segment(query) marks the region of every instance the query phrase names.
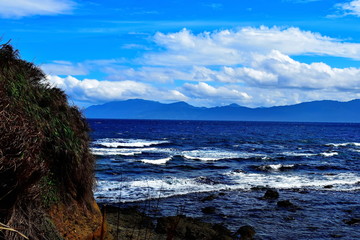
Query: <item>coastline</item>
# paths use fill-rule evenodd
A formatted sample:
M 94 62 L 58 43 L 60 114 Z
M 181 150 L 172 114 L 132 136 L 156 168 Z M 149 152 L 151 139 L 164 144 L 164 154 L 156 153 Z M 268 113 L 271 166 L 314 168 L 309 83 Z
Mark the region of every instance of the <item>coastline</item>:
M 179 214 L 179 215 L 164 217 L 155 217 L 145 213 L 136 207 L 118 207 L 110 205 L 100 205 L 101 208 L 107 222 L 107 226 L 108 232 L 112 235 L 114 239 L 128 239 L 157 240 L 171 240 L 169 239 L 180 240 L 200 239 L 209 240 L 224 240 L 239 239 L 236 233 L 231 232 L 228 228 L 220 224 L 213 224 L 199 220 L 198 218 L 189 217 Z M 251 238 L 240 238 L 243 239 L 253 239 Z

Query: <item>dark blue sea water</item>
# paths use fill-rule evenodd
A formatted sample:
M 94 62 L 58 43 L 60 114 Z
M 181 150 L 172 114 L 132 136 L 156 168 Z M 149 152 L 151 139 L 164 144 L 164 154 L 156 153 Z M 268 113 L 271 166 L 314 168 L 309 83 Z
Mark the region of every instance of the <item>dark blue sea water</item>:
M 157 215 L 172 215 L 179 213 L 200 218 L 207 221 L 221 223 L 233 230 L 247 224 L 255 227 L 257 234 L 255 239 L 360 239 L 360 224 L 349 225 L 344 222 L 353 218 L 360 218 L 360 124 L 320 123 L 225 122 L 207 121 L 113 120 L 88 120 L 92 129 L 92 151 L 97 157 L 96 175 L 97 179 L 96 197 L 99 202 L 128 205 L 143 205 L 149 204 L 161 208 Z M 261 200 L 267 187 L 279 190 L 280 196 L 278 200 Z M 287 209 L 276 206 L 279 200 L 289 200 L 298 207 Z M 203 214 L 201 209 L 209 206 L 215 207 L 215 214 Z M 205 197 L 216 193 L 216 199 L 209 201 L 200 201 Z

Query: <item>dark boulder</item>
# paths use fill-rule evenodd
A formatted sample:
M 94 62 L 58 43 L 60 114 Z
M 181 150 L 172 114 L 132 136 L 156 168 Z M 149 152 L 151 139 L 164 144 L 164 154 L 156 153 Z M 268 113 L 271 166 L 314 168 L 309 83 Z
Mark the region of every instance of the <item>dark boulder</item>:
M 168 239 L 178 239 L 195 240 L 199 239 L 218 240 L 231 240 L 231 231 L 225 227 L 219 224 L 212 224 L 203 222 L 197 219 L 183 216 L 175 216 L 171 217 L 163 217 L 158 219 L 157 224 L 155 231 L 158 233 L 166 235 Z
M 255 229 L 251 226 L 248 225 L 240 227 L 236 233 L 240 235 L 240 240 L 252 240 L 255 234 L 256 234 Z
M 279 194 L 277 190 L 272 189 L 268 189 L 265 193 L 263 197 L 260 199 L 267 199 L 271 200 L 280 198 L 279 197 Z
M 278 201 L 277 204 L 277 206 L 281 208 L 285 208 L 289 210 L 293 210 L 293 211 L 298 209 L 298 207 L 288 200 L 281 200 L 283 201 Z
M 344 224 L 345 223 L 349 225 L 360 224 L 360 218 L 353 218 L 349 220 L 344 220 Z
M 216 209 L 215 207 L 203 207 L 201 211 L 205 214 L 211 214 L 215 213 Z

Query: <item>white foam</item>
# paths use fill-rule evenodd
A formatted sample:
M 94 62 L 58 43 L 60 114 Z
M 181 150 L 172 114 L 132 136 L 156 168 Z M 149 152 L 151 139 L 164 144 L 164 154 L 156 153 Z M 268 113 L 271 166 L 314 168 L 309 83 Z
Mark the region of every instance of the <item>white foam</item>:
M 264 156 L 264 155 L 253 153 L 240 152 L 232 151 L 226 151 L 219 149 L 208 149 L 204 148 L 204 149 L 188 151 L 183 151 L 182 154 L 185 158 L 194 160 L 209 161 L 215 161 L 223 159 L 242 158 L 260 157 Z
M 249 189 L 253 187 L 261 186 L 273 188 L 284 189 L 302 188 L 323 189 L 323 187 L 328 185 L 332 185 L 335 187 L 331 190 L 349 190 L 349 186 L 354 185 L 360 181 L 360 176 L 353 173 L 343 173 L 332 175 L 308 175 L 276 174 L 243 173 L 239 172 L 231 172 L 226 175 L 231 177 L 238 187 L 242 189 Z
M 258 168 L 262 170 L 266 170 L 270 169 L 275 171 L 279 171 L 282 168 L 292 168 L 296 165 L 288 164 L 290 165 L 274 164 L 270 164 L 272 165 L 267 165 L 261 166 Z
M 134 151 L 134 149 L 120 149 L 114 148 L 116 149 L 106 148 L 91 148 L 91 151 L 94 155 L 99 156 L 113 156 L 117 155 L 124 156 L 132 156 L 140 154 L 142 154 L 142 152 L 140 151 Z
M 325 145 L 329 146 L 338 147 L 353 146 L 360 147 L 360 143 L 354 142 L 348 142 L 346 143 L 330 143 Z
M 207 192 L 227 189 L 227 186 L 220 184 L 215 184 L 211 185 L 199 182 L 194 179 L 170 177 L 160 179 L 140 179 L 129 182 L 107 181 L 98 181 L 95 193 L 95 197 L 100 201 L 128 202 L 146 200 L 146 199 L 161 198 L 197 192 Z
M 324 175 L 320 174 L 308 175 L 279 174 L 277 173 L 267 174 L 253 173 L 229 172 L 225 174 L 231 179 L 231 183 L 227 184 L 217 184 L 213 182 L 199 181 L 202 177 L 194 178 L 185 178 L 167 177 L 160 179 L 143 178 L 131 181 L 98 181 L 95 193 L 96 198 L 100 201 L 120 201 L 124 202 L 139 201 L 154 198 L 161 198 L 199 192 L 207 192 L 225 190 L 249 190 L 254 187 L 266 187 L 280 189 L 291 189 L 304 188 L 317 190 L 336 191 L 352 191 L 360 189 L 358 183 L 360 180 L 360 176 L 353 173 L 341 173 L 333 175 Z M 323 188 L 328 185 L 333 185 L 333 188 Z
M 287 156 L 300 157 L 308 157 L 315 156 L 318 154 L 310 153 L 294 152 L 284 152 L 280 154 Z
M 168 143 L 170 142 L 166 141 L 151 140 L 137 139 L 131 139 L 113 138 L 107 138 L 103 139 L 100 139 L 95 141 L 94 144 L 99 145 L 110 148 L 127 147 L 147 147 L 161 144 Z
M 340 153 L 336 152 L 323 152 L 325 153 L 321 153 L 319 154 L 325 157 L 329 157 L 336 156 Z
M 140 160 L 141 162 L 151 164 L 160 165 L 165 164 L 172 159 L 170 158 L 172 157 L 168 157 L 168 158 L 157 159 L 153 160 L 149 159 L 144 159 Z

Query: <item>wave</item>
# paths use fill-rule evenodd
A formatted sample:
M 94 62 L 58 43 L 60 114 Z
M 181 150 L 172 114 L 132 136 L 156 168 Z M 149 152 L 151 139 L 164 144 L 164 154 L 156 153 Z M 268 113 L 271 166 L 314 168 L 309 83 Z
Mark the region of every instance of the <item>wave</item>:
M 280 174 L 269 174 L 249 173 L 235 172 L 231 172 L 227 174 L 236 184 L 239 188 L 244 189 L 249 189 L 260 186 L 265 187 L 281 189 L 294 189 L 303 188 L 318 189 L 322 189 L 326 186 L 331 185 L 335 186 L 331 190 L 344 190 L 346 191 L 352 189 L 360 180 L 360 176 L 353 173 L 342 173 L 331 175 L 316 174 L 312 175 L 298 175 L 286 174 L 288 175 Z
M 169 143 L 169 141 L 157 140 L 152 140 L 136 139 L 132 139 L 112 138 L 103 138 L 105 139 L 100 139 L 93 142 L 96 146 L 97 145 L 109 148 L 129 147 L 138 147 L 143 148 L 141 147 L 146 147 L 168 143 Z
M 179 195 L 184 195 L 196 192 L 208 192 L 227 189 L 227 186 L 222 184 L 209 184 L 198 181 L 198 178 L 193 179 L 185 178 L 168 177 L 161 179 L 147 179 L 145 178 L 128 182 L 110 181 L 98 181 L 95 193 L 95 196 L 99 202 L 131 202 L 140 201 L 148 199 L 164 198 Z
M 309 157 L 319 155 L 314 153 L 310 153 L 294 152 L 282 152 L 281 154 L 285 156 L 294 157 Z
M 183 157 L 189 159 L 193 160 L 208 161 L 215 161 L 225 159 L 246 158 L 258 157 L 262 157 L 265 155 L 253 153 L 229 151 L 218 149 L 199 149 L 201 150 L 183 151 L 182 153 Z
M 325 157 L 330 157 L 339 155 L 339 153 L 337 152 L 324 152 L 319 154 Z
M 296 166 L 292 164 L 285 165 L 281 164 L 271 164 L 269 165 L 255 166 L 254 168 L 261 171 L 282 171 L 292 169 Z
M 160 179 L 145 178 L 129 181 L 98 181 L 95 195 L 99 202 L 131 202 L 157 198 L 162 198 L 193 193 L 218 191 L 225 190 L 250 190 L 256 187 L 263 187 L 281 189 L 299 189 L 303 188 L 328 191 L 349 191 L 360 190 L 360 176 L 353 173 L 344 173 L 328 175 L 324 174 L 304 175 L 257 173 L 252 173 L 236 172 L 232 171 L 224 174 L 228 179 L 226 183 L 213 180 L 212 178 L 201 176 L 194 178 L 186 178 L 168 177 Z M 323 188 L 330 185 L 334 188 Z
M 137 151 L 126 149 L 120 149 L 114 148 L 116 149 L 102 148 L 92 148 L 90 149 L 92 153 L 93 154 L 97 156 L 117 156 L 115 155 L 124 156 L 132 156 L 142 154 L 142 151 Z
M 327 146 L 340 147 L 353 146 L 360 147 L 360 143 L 356 142 L 348 142 L 346 143 L 329 143 L 325 145 Z
M 149 159 L 144 159 L 140 160 L 141 162 L 150 164 L 161 165 L 165 164 L 173 158 L 169 157 L 168 158 L 156 159 L 153 160 Z

